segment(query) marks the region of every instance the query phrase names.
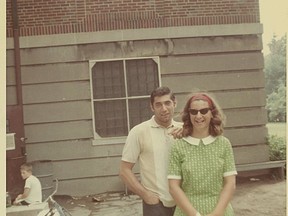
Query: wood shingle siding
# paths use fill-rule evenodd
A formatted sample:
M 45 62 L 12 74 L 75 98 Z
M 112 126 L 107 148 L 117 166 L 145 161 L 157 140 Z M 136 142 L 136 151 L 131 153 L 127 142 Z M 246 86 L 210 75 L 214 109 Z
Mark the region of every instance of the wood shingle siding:
M 94 33 L 85 33 L 73 35 L 59 35 L 59 41 L 55 35 L 22 38 L 21 49 L 21 60 L 24 124 L 26 141 L 27 160 L 52 160 L 55 179 L 59 178 L 59 194 L 82 195 L 112 191 L 124 190 L 124 186 L 118 176 L 118 169 L 124 142 L 114 143 L 100 144 L 94 143 L 89 66 L 89 61 L 141 57 L 160 57 L 161 84 L 169 86 L 176 94 L 178 104 L 176 110 L 176 116 L 180 113 L 190 92 L 195 88 L 210 91 L 216 96 L 227 117 L 225 133 L 232 143 L 237 164 L 264 162 L 269 160 L 268 147 L 266 143 L 267 129 L 265 125 L 267 121 L 265 106 L 265 100 L 262 46 L 261 33 L 261 27 L 258 23 L 246 25 L 247 29 L 238 25 L 202 26 L 192 26 L 182 27 L 176 32 L 169 32 L 160 28 L 159 31 L 146 29 L 138 30 L 129 30 L 130 34 L 119 35 L 119 31 L 102 33 L 100 37 L 92 37 Z M 13 51 L 10 40 L 7 40 L 7 105 L 14 105 L 16 101 L 16 90 Z M 139 171 L 136 166 L 135 172 Z

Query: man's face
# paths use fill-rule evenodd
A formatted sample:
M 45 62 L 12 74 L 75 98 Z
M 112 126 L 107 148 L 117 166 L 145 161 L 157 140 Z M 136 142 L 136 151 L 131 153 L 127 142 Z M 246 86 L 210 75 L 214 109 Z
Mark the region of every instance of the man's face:
M 169 93 L 168 95 L 160 96 L 156 96 L 154 99 L 153 105 L 152 103 L 151 105 L 151 109 L 154 113 L 155 117 L 155 121 L 160 125 L 164 127 L 168 127 L 171 123 L 172 117 L 173 119 L 174 110 L 176 106 L 176 102 L 171 100 Z

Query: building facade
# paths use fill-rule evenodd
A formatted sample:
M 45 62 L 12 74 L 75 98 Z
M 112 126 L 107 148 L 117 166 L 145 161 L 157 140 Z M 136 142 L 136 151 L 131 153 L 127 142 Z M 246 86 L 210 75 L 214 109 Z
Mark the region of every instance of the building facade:
M 237 165 L 269 161 L 267 138 L 265 100 L 262 45 L 262 25 L 260 21 L 258 0 L 211 0 L 207 1 L 185 0 L 109 0 L 23 1 L 7 0 L 7 45 L 7 131 L 15 134 L 16 143 L 21 140 L 17 150 L 29 161 L 40 160 L 52 160 L 54 178 L 59 179 L 58 194 L 83 195 L 124 190 L 124 186 L 118 176 L 118 170 L 123 146 L 128 132 L 135 124 L 150 118 L 149 97 L 150 91 L 159 85 L 168 86 L 175 92 L 178 103 L 175 118 L 178 119 L 187 97 L 194 88 L 209 91 L 216 96 L 227 117 L 225 135 L 231 140 Z M 20 107 L 16 113 L 23 113 L 22 121 L 17 121 L 23 128 L 24 137 L 12 129 L 15 121 L 15 107 Z

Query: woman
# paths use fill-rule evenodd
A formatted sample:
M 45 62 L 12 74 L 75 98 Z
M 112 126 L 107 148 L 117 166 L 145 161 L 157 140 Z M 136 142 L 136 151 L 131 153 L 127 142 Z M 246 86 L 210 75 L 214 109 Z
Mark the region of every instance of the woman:
M 237 171 L 236 173 L 234 158 L 231 143 L 226 137 L 222 136 L 224 120 L 224 116 L 219 106 L 213 98 L 208 93 L 197 93 L 192 95 L 185 105 L 182 118 L 183 122 L 183 138 L 175 141 L 170 153 L 168 178 L 169 180 L 169 190 L 177 205 L 174 216 L 230 216 L 234 215 L 230 201 L 235 190 Z

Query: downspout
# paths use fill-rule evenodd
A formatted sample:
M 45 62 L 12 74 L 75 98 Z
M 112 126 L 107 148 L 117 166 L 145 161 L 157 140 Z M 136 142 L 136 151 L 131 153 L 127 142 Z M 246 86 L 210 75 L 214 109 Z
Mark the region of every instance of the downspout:
M 20 145 L 21 153 L 23 156 L 26 155 L 25 136 L 24 128 L 23 107 L 22 85 L 21 72 L 21 66 L 20 49 L 19 30 L 18 13 L 18 9 L 17 0 L 12 0 L 12 12 L 13 28 L 14 48 L 14 59 L 16 83 L 17 104 L 17 110 L 19 110 L 20 115 L 17 117 L 21 118 L 19 122 L 21 122 L 23 127 L 23 133 L 21 138 L 19 139 L 21 140 Z
M 13 24 L 13 28 L 14 48 L 14 53 L 15 67 L 16 83 L 17 101 L 17 105 L 21 107 L 21 110 L 23 110 L 23 103 L 22 92 L 22 88 L 21 83 L 22 85 L 21 76 L 21 67 L 20 52 L 19 33 L 18 14 L 17 0 L 12 0 L 12 12 Z

